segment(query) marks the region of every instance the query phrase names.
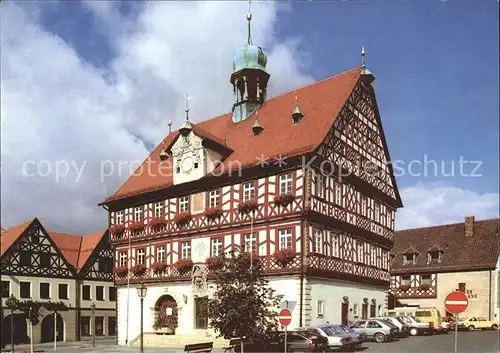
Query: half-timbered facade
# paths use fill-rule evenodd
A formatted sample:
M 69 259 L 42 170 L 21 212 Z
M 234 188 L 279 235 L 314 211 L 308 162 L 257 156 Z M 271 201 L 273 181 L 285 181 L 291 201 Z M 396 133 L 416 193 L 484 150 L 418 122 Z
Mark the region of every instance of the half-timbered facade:
M 463 316 L 481 316 L 496 320 L 500 317 L 500 240 L 499 236 L 500 224 L 500 219 L 475 221 L 474 216 L 469 216 L 461 223 L 405 230 L 395 232 L 395 245 L 391 255 L 391 293 L 388 307 L 415 305 L 425 307 L 437 307 L 443 316 L 447 315 L 444 305 L 445 296 L 455 290 L 463 291 L 469 297 L 469 306 Z
M 96 336 L 114 336 L 116 332 L 116 292 L 113 282 L 112 272 L 113 266 L 113 253 L 107 231 L 85 236 L 47 232 L 41 223 L 35 219 L 1 232 L 1 258 L 0 263 L 1 275 L 2 331 L 2 343 L 10 342 L 10 311 L 6 306 L 5 302 L 11 295 L 20 301 L 51 302 L 63 302 L 69 310 L 57 312 L 57 340 L 71 341 L 90 338 L 92 321 L 92 309 L 95 319 Z M 33 327 L 34 343 L 54 341 L 54 312 L 42 312 L 39 323 Z M 21 313 L 14 313 L 15 343 L 29 342 L 27 321 Z
M 120 344 L 133 344 L 139 336 L 139 321 L 131 319 L 131 310 L 140 303 L 133 287 L 143 282 L 149 286 L 145 304 L 145 332 L 159 330 L 155 323 L 159 316 L 168 321 L 169 330 L 177 334 L 208 329 L 203 305 L 211 294 L 208 259 L 233 250 L 251 252 L 262 259 L 273 286 L 293 312 L 292 327 L 327 322 L 346 323 L 355 317 L 354 308 L 363 307 L 361 316 L 374 315 L 386 306 L 386 292 L 389 285 L 389 252 L 393 245 L 394 218 L 397 208 L 402 206 L 394 176 L 372 84 L 374 77 L 364 65 L 266 101 L 267 79 L 266 58 L 261 48 L 253 45 L 249 35 L 249 43 L 235 54 L 232 76 L 235 102 L 231 113 L 194 124 L 186 108 L 186 121 L 180 129 L 169 134 L 116 193 L 101 204 L 109 211 L 110 234 L 115 250 L 116 281 L 118 288 L 118 340 Z

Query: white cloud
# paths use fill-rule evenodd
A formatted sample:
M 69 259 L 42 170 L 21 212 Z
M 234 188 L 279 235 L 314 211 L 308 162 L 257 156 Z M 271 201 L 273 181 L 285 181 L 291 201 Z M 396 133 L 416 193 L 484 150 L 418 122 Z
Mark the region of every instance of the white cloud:
M 96 68 L 79 57 L 73 47 L 39 25 L 40 8 L 7 2 L 2 4 L 1 100 L 2 222 L 3 227 L 37 216 L 50 228 L 63 231 L 88 232 L 105 228 L 107 214 L 96 205 L 117 189 L 134 167 L 125 166 L 120 172 L 100 182 L 101 160 L 142 161 L 149 152 L 137 137 L 155 144 L 167 133 L 169 117 L 177 128 L 183 119 L 183 96 L 186 91 L 194 98 L 190 103 L 192 121 L 198 121 L 229 111 L 232 103 L 232 92 L 229 82 L 233 51 L 246 42 L 246 4 L 241 2 L 147 2 L 138 8 L 139 14 L 124 19 L 113 2 L 86 2 L 98 30 L 104 31 L 114 54 L 109 71 Z M 270 94 L 274 95 L 312 81 L 303 71 L 308 57 L 299 52 L 296 39 L 291 38 L 281 42 L 273 35 L 278 11 L 289 9 L 272 2 L 254 5 L 253 36 L 254 42 L 264 47 L 269 56 L 268 62 L 271 75 Z M 46 177 L 23 175 L 23 165 L 27 160 L 48 161 L 39 172 L 51 165 L 51 170 Z M 70 167 L 68 174 L 56 182 L 55 161 L 66 161 Z M 27 173 L 35 172 L 35 166 L 30 164 Z M 80 176 L 78 170 L 84 168 Z
M 476 192 L 459 188 L 454 186 L 434 184 L 419 184 L 401 189 L 400 193 L 405 207 L 397 212 L 396 219 L 396 229 L 403 229 L 454 223 L 463 222 L 465 216 L 475 216 L 476 219 L 486 219 L 499 217 L 499 205 L 500 195 L 497 193 L 488 193 L 480 194 Z

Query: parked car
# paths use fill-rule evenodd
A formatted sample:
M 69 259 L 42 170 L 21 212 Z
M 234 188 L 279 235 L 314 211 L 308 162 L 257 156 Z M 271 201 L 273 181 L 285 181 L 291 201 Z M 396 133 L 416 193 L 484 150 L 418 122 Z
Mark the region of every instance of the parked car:
M 371 319 L 367 320 L 360 320 L 351 325 L 351 328 L 356 331 L 365 331 L 368 338 L 372 338 L 378 343 L 386 342 L 387 341 L 392 340 L 397 336 L 398 332 L 398 328 L 387 321 L 383 320 L 374 320 Z
M 316 352 L 325 352 L 329 350 L 327 338 L 307 332 L 300 332 L 291 330 L 287 332 L 287 352 L 307 353 Z M 265 338 L 258 341 L 243 341 L 243 352 L 268 353 L 280 353 L 284 352 L 285 342 L 285 331 L 274 331 L 267 333 Z M 241 352 L 241 339 L 231 339 L 231 345 L 235 353 Z
M 431 334 L 433 333 L 433 324 L 431 323 L 425 323 L 420 321 L 419 319 L 412 316 L 399 316 L 410 328 L 410 335 L 413 336 Z
M 473 316 L 469 317 L 460 317 L 457 321 L 458 329 L 462 329 L 466 328 L 470 331 L 474 331 L 476 329 L 491 329 L 498 330 L 500 323 L 496 321 L 487 320 L 486 318 L 477 316 Z
M 365 331 L 356 331 L 345 325 L 331 325 L 349 334 L 350 335 L 353 346 L 361 346 L 363 342 L 367 339 L 367 335 Z
M 445 329 L 445 326 L 441 325 L 441 320 L 440 313 L 438 309 L 434 307 L 400 307 L 387 311 L 386 316 L 411 316 L 417 319 L 423 323 L 430 323 L 433 332 L 441 332 L 446 333 L 449 331 Z
M 299 333 L 300 332 L 304 331 L 308 332 L 312 334 L 320 335 L 328 339 L 328 346 L 331 348 L 348 348 L 353 346 L 352 340 L 350 335 L 341 330 L 326 324 L 327 325 L 321 325 L 308 327 L 297 329 Z
M 385 320 L 389 321 L 391 323 L 399 329 L 398 336 L 399 337 L 408 337 L 410 334 L 410 327 L 399 317 L 374 317 L 371 319 Z

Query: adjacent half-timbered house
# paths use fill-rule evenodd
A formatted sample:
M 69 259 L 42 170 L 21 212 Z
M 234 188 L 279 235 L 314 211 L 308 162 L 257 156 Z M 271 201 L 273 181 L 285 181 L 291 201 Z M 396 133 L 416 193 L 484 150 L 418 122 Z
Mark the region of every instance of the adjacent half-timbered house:
M 293 314 L 292 327 L 329 322 L 346 323 L 357 315 L 365 317 L 380 311 L 386 305 L 386 292 L 389 286 L 389 252 L 392 247 L 395 212 L 402 205 L 392 168 L 373 86 L 374 77 L 364 65 L 266 101 L 267 85 L 270 76 L 266 70 L 267 58 L 262 49 L 253 44 L 249 35 L 249 43 L 235 53 L 233 71 L 230 80 L 233 85 L 234 103 L 231 113 L 194 124 L 186 108 L 186 121 L 178 131 L 171 131 L 123 186 L 101 204 L 109 211 L 109 229 L 115 251 L 116 281 L 118 288 L 118 340 L 120 344 L 133 344 L 139 336 L 139 323 L 131 314 L 140 303 L 134 287 L 142 282 L 149 287 L 145 301 L 145 333 L 159 329 L 155 323 L 160 318 L 170 331 L 180 335 L 196 329 L 207 330 L 204 305 L 210 292 L 210 271 L 206 259 L 234 250 L 251 252 L 263 260 L 272 285 L 284 298 Z
M 69 310 L 57 312 L 57 340 L 66 341 L 80 340 L 91 336 L 92 303 L 95 305 L 94 310 L 96 336 L 114 336 L 116 332 L 116 293 L 112 278 L 113 254 L 107 231 L 85 236 L 47 232 L 37 218 L 1 232 L 1 256 L 0 260 L 2 313 L 2 341 L 5 345 L 10 342 L 11 313 L 4 302 L 12 295 L 20 301 L 51 302 L 63 302 Z M 40 321 L 33 329 L 34 343 L 54 341 L 54 312 L 41 312 Z M 27 321 L 21 313 L 14 313 L 15 343 L 29 342 Z
M 444 298 L 451 292 L 457 290 L 463 291 L 469 298 L 469 308 L 464 312 L 463 316 L 479 316 L 499 321 L 500 312 L 500 219 L 494 219 L 475 221 L 474 216 L 465 217 L 465 222 L 460 223 L 404 230 L 395 232 L 395 245 L 391 255 L 391 293 L 389 303 L 389 307 L 413 305 L 424 307 L 437 307 L 443 317 L 450 314 L 444 309 Z

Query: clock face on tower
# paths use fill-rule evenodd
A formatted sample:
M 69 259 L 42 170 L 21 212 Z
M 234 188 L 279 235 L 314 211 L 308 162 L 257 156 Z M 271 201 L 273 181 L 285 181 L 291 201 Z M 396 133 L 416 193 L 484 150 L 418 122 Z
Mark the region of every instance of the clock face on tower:
M 188 156 L 184 158 L 182 162 L 182 171 L 185 173 L 189 173 L 192 171 L 194 163 L 193 158 L 190 156 Z

